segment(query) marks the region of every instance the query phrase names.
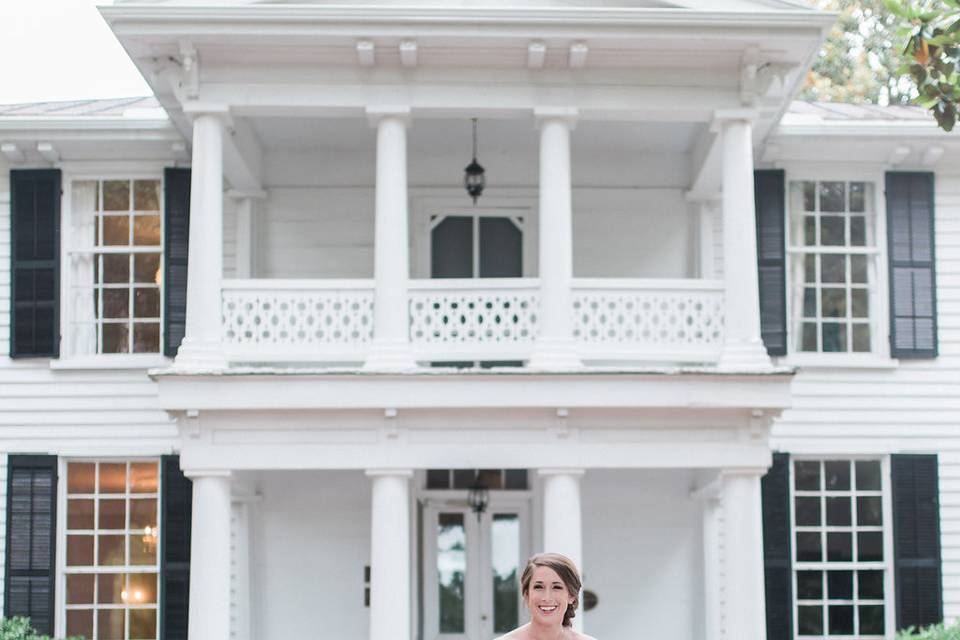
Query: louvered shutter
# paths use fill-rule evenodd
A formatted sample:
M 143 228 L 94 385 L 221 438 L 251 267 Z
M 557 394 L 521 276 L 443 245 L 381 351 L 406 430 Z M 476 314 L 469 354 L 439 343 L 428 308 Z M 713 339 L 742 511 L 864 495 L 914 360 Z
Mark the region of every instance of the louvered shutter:
M 185 334 L 189 232 L 191 174 L 188 168 L 167 168 L 164 172 L 164 235 L 164 278 L 163 282 L 164 300 L 164 355 L 171 357 L 176 356 L 177 350 Z
M 761 481 L 763 521 L 763 543 L 767 640 L 791 640 L 793 632 L 792 617 L 792 577 L 789 487 L 789 454 L 774 453 L 773 464 Z
M 785 223 L 785 175 L 783 170 L 759 170 L 754 172 L 758 271 L 762 339 L 770 356 L 781 356 L 787 354 Z
M 10 357 L 59 357 L 59 260 L 61 177 L 60 170 L 45 169 L 41 170 L 11 170 L 11 316 Z
M 54 635 L 54 601 L 55 591 L 57 456 L 35 455 L 9 455 L 8 460 L 7 511 L 4 604 L 4 617 L 22 616 L 29 617 L 34 628 L 39 634 Z
M 180 468 L 179 456 L 163 456 L 161 463 L 161 481 L 162 503 L 160 570 L 161 578 L 159 640 L 186 640 L 188 626 L 191 528 L 192 514 L 192 482 L 184 476 Z
M 892 455 L 891 462 L 897 627 L 901 629 L 911 626 L 926 626 L 943 620 L 938 485 L 938 463 L 936 455 Z
M 890 321 L 891 355 L 900 358 L 933 358 L 938 354 L 937 333 L 934 236 L 934 189 L 933 174 L 928 172 L 888 172 L 886 176 L 886 192 L 890 297 Z

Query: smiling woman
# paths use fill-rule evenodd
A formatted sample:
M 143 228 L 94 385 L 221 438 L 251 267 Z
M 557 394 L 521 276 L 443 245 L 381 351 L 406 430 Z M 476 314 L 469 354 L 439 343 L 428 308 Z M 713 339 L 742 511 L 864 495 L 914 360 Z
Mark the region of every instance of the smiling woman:
M 498 640 L 595 640 L 572 629 L 572 620 L 575 616 L 582 584 L 577 567 L 568 557 L 555 553 L 543 553 L 535 555 L 529 559 L 521 576 L 521 589 L 524 602 L 530 614 L 530 622 L 504 636 Z

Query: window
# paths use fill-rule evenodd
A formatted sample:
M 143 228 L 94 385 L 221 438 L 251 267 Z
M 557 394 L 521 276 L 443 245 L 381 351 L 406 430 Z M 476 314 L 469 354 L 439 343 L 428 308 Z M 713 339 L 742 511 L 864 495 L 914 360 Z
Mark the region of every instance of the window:
M 444 490 L 448 489 L 463 490 L 472 488 L 479 481 L 485 488 L 493 490 L 524 490 L 528 489 L 527 480 L 527 471 L 523 469 L 429 469 L 426 474 L 426 489 L 431 490 Z
M 795 636 L 800 637 L 827 638 L 883 638 L 886 630 L 888 554 L 884 544 L 884 481 L 881 462 L 877 460 L 793 460 L 791 494 L 794 552 L 794 576 Z
M 793 343 L 795 352 L 872 352 L 877 333 L 875 304 L 877 243 L 872 183 L 860 181 L 801 181 L 791 183 L 791 223 L 790 260 Z
M 158 493 L 158 461 L 71 461 L 67 463 L 65 592 L 67 636 L 81 635 L 90 640 L 151 640 L 157 637 L 158 552 L 159 542 Z
M 159 353 L 161 346 L 162 229 L 161 206 L 161 181 L 156 179 L 73 180 L 71 194 L 71 247 L 71 284 L 69 334 L 71 355 L 146 353 Z

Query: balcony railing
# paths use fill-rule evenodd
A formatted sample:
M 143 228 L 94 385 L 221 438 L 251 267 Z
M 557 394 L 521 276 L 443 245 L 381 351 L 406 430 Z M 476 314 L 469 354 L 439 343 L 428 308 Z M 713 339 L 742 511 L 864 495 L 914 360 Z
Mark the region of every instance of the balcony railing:
M 589 362 L 716 362 L 723 342 L 723 298 L 721 282 L 702 280 L 574 279 L 571 314 L 574 341 L 582 359 Z M 343 363 L 363 361 L 372 339 L 374 292 L 372 280 L 260 280 L 226 280 L 223 285 L 223 342 L 228 359 L 234 362 L 292 362 Z M 537 279 L 453 279 L 449 280 L 412 280 L 408 289 L 409 337 L 415 359 L 426 362 L 527 360 L 534 349 L 540 320 L 539 283 Z

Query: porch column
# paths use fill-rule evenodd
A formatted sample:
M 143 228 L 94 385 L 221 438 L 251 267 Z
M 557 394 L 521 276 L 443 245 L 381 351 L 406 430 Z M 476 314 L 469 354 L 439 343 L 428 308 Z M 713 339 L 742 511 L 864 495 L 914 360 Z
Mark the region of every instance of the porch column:
M 176 366 L 190 368 L 222 368 L 226 365 L 221 346 L 221 297 L 223 234 L 223 155 L 222 144 L 224 120 L 228 117 L 227 107 L 213 109 L 206 107 L 204 111 L 194 113 L 190 206 L 190 218 L 186 304 L 185 334 L 175 360 Z
M 573 339 L 572 282 L 573 275 L 572 238 L 572 197 L 570 135 L 577 119 L 577 110 L 562 108 L 537 108 L 535 114 L 540 133 L 539 179 L 539 229 L 540 329 L 535 348 L 528 365 L 532 368 L 557 370 L 577 368 L 582 364 L 576 351 Z
M 257 263 L 256 246 L 259 226 L 258 221 L 258 203 L 266 198 L 266 193 L 262 191 L 243 191 L 231 190 L 226 194 L 236 202 L 235 249 L 235 268 L 236 278 L 243 279 L 254 277 L 259 271 Z
M 543 480 L 543 551 L 559 553 L 568 557 L 579 567 L 582 577 L 584 569 L 583 565 L 580 480 L 584 474 L 584 469 L 540 469 L 538 473 Z M 583 631 L 583 609 L 581 592 L 581 603 L 573 622 L 573 628 L 578 631 Z
M 189 471 L 184 473 L 193 483 L 192 502 L 191 553 L 188 640 L 230 640 L 231 572 L 231 484 L 229 471 Z
M 369 640 L 411 640 L 411 612 L 413 604 L 410 582 L 411 575 L 410 548 L 410 498 L 409 481 L 413 474 L 412 470 L 368 470 L 367 475 L 373 479 L 372 494 Z
M 377 129 L 375 208 L 373 341 L 364 367 L 373 370 L 387 370 L 410 369 L 416 366 L 409 344 L 407 290 L 409 276 L 408 217 L 406 130 L 409 123 L 410 109 L 405 107 L 367 108 L 368 119 Z
M 765 601 L 761 499 L 761 479 L 765 469 L 736 469 L 722 471 L 722 523 L 724 546 L 723 615 L 723 637 L 741 640 L 766 640 Z
M 725 312 L 725 340 L 719 366 L 726 369 L 769 368 L 771 364 L 761 338 L 753 173 L 752 122 L 754 112 L 747 110 L 716 113 L 716 123 L 720 131 L 722 150 L 722 187 L 723 245 Z

